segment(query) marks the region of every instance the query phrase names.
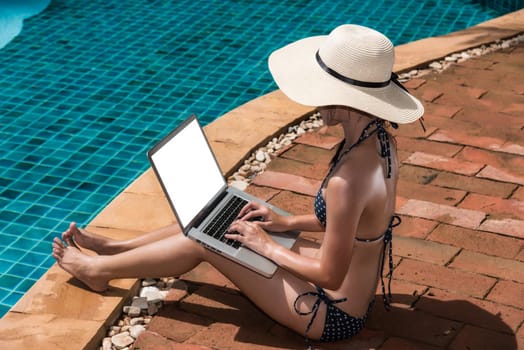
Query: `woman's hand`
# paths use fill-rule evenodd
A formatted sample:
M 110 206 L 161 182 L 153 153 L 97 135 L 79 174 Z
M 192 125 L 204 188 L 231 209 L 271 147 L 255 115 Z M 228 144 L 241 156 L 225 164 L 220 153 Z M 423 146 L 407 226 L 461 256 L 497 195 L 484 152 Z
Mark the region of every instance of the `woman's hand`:
M 226 238 L 235 240 L 252 250 L 264 256 L 266 256 L 273 246 L 277 244 L 259 225 L 258 223 L 242 220 L 236 220 L 231 225 L 228 232 L 225 236 Z
M 256 202 L 250 201 L 240 212 L 237 218 L 241 221 L 245 221 L 249 222 L 251 221 L 256 222 L 256 224 L 266 230 L 274 232 L 284 232 L 289 230 L 289 224 L 284 216 L 277 214 L 266 206 Z

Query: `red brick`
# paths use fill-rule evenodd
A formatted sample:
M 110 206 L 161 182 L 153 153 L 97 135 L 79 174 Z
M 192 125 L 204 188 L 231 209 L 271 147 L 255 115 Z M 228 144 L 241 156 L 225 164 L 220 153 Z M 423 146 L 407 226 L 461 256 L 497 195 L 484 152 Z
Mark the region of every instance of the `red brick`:
M 279 150 L 277 150 L 273 153 L 271 157 L 279 157 L 285 153 L 289 150 L 296 146 L 296 144 L 292 143 L 287 145 L 282 146 Z
M 400 350 L 398 349 L 407 350 L 437 350 L 442 348 L 421 343 L 417 341 L 399 338 L 392 337 L 392 338 L 387 339 L 385 343 L 380 347 L 380 350 Z
M 524 148 L 517 150 L 513 154 L 489 151 L 470 147 L 466 147 L 455 157 L 457 158 L 476 163 L 489 165 L 496 168 L 505 170 L 514 173 L 524 173 L 524 159 L 519 153 L 524 150 Z
M 191 344 L 176 344 L 176 348 L 173 350 L 214 350 L 206 346 Z
M 513 306 L 524 310 L 524 284 L 511 281 L 500 280 L 490 292 L 487 297 L 488 299 L 501 304 Z
M 408 151 L 398 150 L 397 154 L 397 158 L 400 165 L 402 163 L 411 156 L 412 152 L 410 151 Z
M 175 346 L 176 344 L 172 341 L 156 333 L 148 331 L 144 331 L 146 332 L 141 333 L 133 345 L 131 349 L 138 350 L 175 350 Z
M 308 178 L 319 180 L 323 180 L 323 179 L 327 173 L 329 166 L 328 164 L 313 164 L 305 163 L 297 161 L 290 159 L 280 158 L 276 158 L 270 162 L 268 166 L 266 171 L 281 173 L 285 173 Z
M 483 169 L 476 175 L 477 177 L 490 179 L 503 182 L 514 183 L 520 185 L 524 185 L 524 177 L 517 174 L 512 173 L 508 171 L 496 168 L 488 165 Z
M 178 302 L 184 298 L 188 293 L 188 286 L 186 282 L 182 280 L 178 279 L 179 280 L 176 280 L 172 287 L 168 292 L 166 296 L 163 301 L 165 303 L 174 303 Z
M 405 87 L 408 89 L 416 89 L 426 83 L 426 81 L 425 79 L 417 78 L 413 78 L 415 79 L 411 79 L 406 82 L 403 83 L 404 87 Z
M 380 305 L 375 305 L 371 313 L 367 323 L 367 328 L 382 330 L 387 337 L 397 337 L 429 345 L 444 347 L 455 337 L 462 325 L 458 322 L 441 318 L 430 314 L 421 312 L 414 310 L 394 307 L 388 312 Z
M 524 221 L 520 220 L 506 219 L 496 220 L 492 219 L 488 219 L 481 224 L 479 228 L 481 230 L 498 233 L 503 235 L 524 239 Z
M 271 204 L 288 212 L 296 215 L 309 214 L 313 213 L 314 202 L 314 198 L 310 196 L 306 196 L 286 191 L 282 191 L 270 201 L 270 205 Z
M 467 324 L 485 328 L 495 331 L 507 333 L 512 333 L 518 328 L 523 319 L 522 311 L 516 308 L 502 305 L 496 303 L 442 290 L 436 288 L 432 288 L 416 303 L 415 308 L 435 315 L 443 318 L 450 319 Z
M 496 151 L 503 152 L 518 155 L 524 155 L 524 147 L 516 143 L 509 141 L 507 141 Z
M 494 62 L 491 60 L 485 60 L 474 58 L 462 62 L 462 63 L 459 64 L 464 67 L 458 67 L 463 69 L 465 69 L 463 68 L 478 70 L 483 70 L 483 71 L 493 66 Z M 480 73 L 474 72 L 468 72 L 467 73 L 463 73 L 463 74 L 472 75 L 476 75 Z
M 428 139 L 434 141 L 444 142 L 454 144 L 466 145 L 471 146 L 488 149 L 494 151 L 500 151 L 502 147 L 506 141 L 498 138 L 483 136 L 476 136 L 459 131 L 443 130 L 439 130 L 431 135 Z
M 473 230 L 451 225 L 440 224 L 436 229 L 432 231 L 428 238 L 430 240 L 466 249 L 471 251 L 510 259 L 515 257 L 524 246 L 524 241 L 514 238 L 506 237 L 491 233 L 478 230 Z
M 318 133 L 323 135 L 336 137 L 341 138 L 345 137 L 344 136 L 344 131 L 342 125 L 338 124 L 334 126 L 328 126 L 324 125 L 318 129 Z
M 258 308 L 239 292 L 210 285 L 203 285 L 180 303 L 178 307 L 188 313 L 199 316 L 205 320 L 212 320 L 219 323 L 230 323 L 233 319 L 235 324 L 240 324 L 259 328 L 260 330 L 269 329 L 274 321 L 264 314 Z M 198 323 L 208 325 L 202 322 Z
M 395 277 L 395 271 L 393 274 L 393 278 L 391 282 L 392 303 L 395 307 L 402 308 L 410 308 L 419 298 L 422 295 L 428 290 L 427 286 L 420 285 L 404 281 L 398 280 Z M 376 291 L 377 297 L 376 301 L 380 307 L 383 302 L 382 297 L 382 288 L 381 283 L 378 283 Z
M 451 206 L 443 205 L 425 201 L 410 199 L 400 208 L 396 211 L 400 214 L 412 216 L 439 221 L 440 222 L 473 229 L 477 228 L 485 217 L 485 213 L 467 209 L 462 209 Z
M 396 137 L 399 136 L 417 138 L 421 138 L 434 132 L 437 129 L 433 126 L 432 126 L 430 121 L 424 119 L 424 124 L 426 128 L 425 133 L 419 122 L 406 124 L 402 124 L 399 128 L 395 130 L 391 130 L 392 135 Z
M 428 102 L 432 102 L 434 101 L 443 95 L 442 91 L 440 91 L 434 88 L 423 88 L 423 90 L 418 94 L 422 93 L 421 98 L 424 101 Z
M 246 188 L 246 190 L 245 191 L 256 197 L 265 201 L 268 201 L 278 194 L 280 190 L 262 186 L 258 186 L 251 184 Z
M 403 163 L 441 170 L 471 176 L 476 174 L 483 168 L 483 164 L 474 163 L 465 161 L 461 161 L 457 159 L 420 152 L 416 152 Z
M 421 185 L 414 183 L 401 180 L 398 181 L 397 190 L 397 194 L 406 198 L 415 199 L 432 202 L 440 204 L 455 205 L 461 201 L 466 195 L 466 191 L 451 189 L 430 185 Z
M 512 130 L 520 130 L 522 123 L 522 119 L 518 117 L 496 112 L 491 111 L 480 108 L 477 106 L 464 106 L 464 108 L 455 115 L 453 119 L 454 120 L 474 123 L 483 127 L 486 133 L 489 132 L 504 132 L 508 135 L 513 133 Z
M 396 196 L 395 208 L 395 212 L 396 211 L 400 208 L 407 203 L 408 199 L 404 197 L 400 196 Z
M 496 91 L 492 89 L 480 99 L 478 101 L 479 105 L 494 111 L 498 112 L 503 111 L 511 105 L 516 104 L 521 104 L 524 100 L 524 96 L 521 96 L 506 92 L 505 89 L 497 89 L 501 91 Z M 517 106 L 504 113 L 519 115 L 518 112 L 519 107 Z
M 401 216 L 401 225 L 395 227 L 393 232 L 394 236 L 398 235 L 406 237 L 420 238 L 424 238 L 428 236 L 438 224 L 437 222 L 430 220 L 423 219 L 414 217 L 405 216 Z
M 481 275 L 425 262 L 408 259 L 404 259 L 395 270 L 395 278 L 422 285 L 443 289 L 477 297 L 483 297 L 497 281 L 493 278 Z
M 505 218 L 516 219 L 524 219 L 524 202 L 513 200 L 507 200 L 496 197 L 474 194 L 468 194 L 464 200 L 460 203 L 459 207 L 462 208 L 476 210 L 485 212 L 489 214 L 491 219 L 501 219 Z
M 254 185 L 270 187 L 278 189 L 287 190 L 302 194 L 314 196 L 320 187 L 322 181 L 290 174 L 270 171 L 266 171 L 254 177 L 253 183 Z
M 464 107 L 460 105 L 446 105 L 434 104 L 430 103 L 425 105 L 425 116 L 429 115 L 432 116 L 438 116 L 450 118 L 454 117 L 455 115 L 461 111 Z
M 375 349 L 379 347 L 384 341 L 384 332 L 380 330 L 372 330 L 365 328 L 355 336 L 348 340 L 345 340 L 332 343 L 320 342 L 314 342 L 315 349 L 324 350 L 354 350 L 371 349 Z
M 297 143 L 317 147 L 329 150 L 333 149 L 335 147 L 343 141 L 343 137 L 334 136 L 322 134 L 317 132 L 309 132 L 304 134 L 293 141 Z
M 491 349 L 495 350 L 502 349 L 517 349 L 517 344 L 515 335 L 496 332 L 481 328 L 466 325 L 460 332 L 449 347 L 450 350 L 479 349 Z
M 466 130 L 470 133 L 475 133 L 482 136 L 482 126 L 475 123 L 476 122 L 468 121 L 457 120 L 454 118 L 449 118 L 436 115 L 432 115 L 425 119 L 425 125 L 435 128 L 430 132 L 425 135 L 428 137 L 439 130 Z
M 436 170 L 403 164 L 399 168 L 399 178 L 403 180 L 403 181 L 407 181 L 420 184 L 427 184 L 432 183 L 433 180 L 439 176 L 440 172 Z M 458 188 L 451 186 L 446 186 L 452 188 Z
M 508 280 L 512 280 L 524 283 L 524 263 L 521 262 L 503 258 L 491 256 L 466 250 L 462 250 L 449 266 L 449 267 L 491 276 Z
M 199 283 L 209 283 L 218 286 L 226 287 L 234 289 L 236 288 L 234 284 L 228 279 L 224 276 L 215 268 L 211 264 L 204 262 L 182 276 L 183 280 L 188 282 Z
M 524 250 L 523 248 L 515 258 L 515 260 L 522 261 L 524 262 Z
M 511 195 L 511 199 L 522 201 L 524 201 L 524 187 L 520 186 L 519 186 L 517 190 Z
M 478 102 L 480 97 L 486 94 L 487 91 L 481 88 L 473 87 L 457 86 L 452 83 L 448 83 L 444 81 L 439 82 L 440 87 L 444 92 L 442 96 L 438 98 L 437 103 L 444 105 L 451 105 L 470 104 L 474 104 Z
M 440 265 L 444 265 L 448 262 L 459 252 L 459 248 L 420 239 L 398 236 L 394 241 L 394 254 L 416 260 L 424 261 Z
M 448 157 L 452 157 L 459 152 L 462 148 L 462 146 L 455 145 L 444 143 L 435 142 L 424 139 L 417 139 L 400 136 L 396 138 L 397 142 L 397 148 L 400 150 L 404 150 L 412 152 L 422 152 L 435 154 L 444 156 Z
M 337 149 L 330 150 L 326 150 L 321 148 L 309 146 L 308 145 L 296 144 L 296 145 L 281 155 L 281 157 L 295 160 L 311 164 L 329 164 L 335 153 Z
M 284 348 L 291 349 L 296 349 L 305 347 L 305 341 L 303 337 L 293 333 L 287 333 L 287 337 L 278 337 L 270 336 L 266 330 L 262 330 L 258 327 L 246 326 L 239 326 L 233 318 L 226 323 L 214 323 L 207 329 L 193 336 L 188 342 L 195 344 L 200 344 L 214 349 L 227 350 L 275 350 Z
M 524 112 L 524 103 L 511 103 L 502 110 L 500 111 L 503 113 L 512 114 L 517 116 L 521 116 Z
M 460 189 L 470 192 L 506 198 L 513 192 L 517 185 L 513 184 L 503 183 L 486 179 L 471 177 L 456 174 L 441 172 L 430 182 L 434 185 L 444 187 Z
M 165 306 L 153 317 L 148 326 L 148 331 L 153 332 L 175 342 L 179 343 L 184 342 L 210 325 L 212 321 L 199 316 L 195 314 L 185 312 L 173 304 L 171 305 Z

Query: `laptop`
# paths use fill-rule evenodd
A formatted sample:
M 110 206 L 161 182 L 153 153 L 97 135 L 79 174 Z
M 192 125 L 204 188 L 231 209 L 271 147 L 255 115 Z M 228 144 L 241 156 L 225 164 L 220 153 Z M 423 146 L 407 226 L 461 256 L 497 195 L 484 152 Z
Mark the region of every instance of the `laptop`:
M 232 222 L 237 216 L 242 207 L 250 201 L 256 201 L 268 206 L 278 214 L 286 215 L 290 214 L 245 192 L 234 187 L 228 186 L 203 130 L 195 115 L 191 115 L 174 130 L 165 137 L 148 151 L 148 158 L 159 181 L 181 228 L 186 236 L 202 244 L 207 248 L 228 258 L 266 277 L 271 277 L 277 269 L 277 264 L 245 247 L 236 241 L 226 239 L 224 235 Z M 273 239 L 289 249 L 295 242 L 300 232 L 273 233 L 269 232 Z

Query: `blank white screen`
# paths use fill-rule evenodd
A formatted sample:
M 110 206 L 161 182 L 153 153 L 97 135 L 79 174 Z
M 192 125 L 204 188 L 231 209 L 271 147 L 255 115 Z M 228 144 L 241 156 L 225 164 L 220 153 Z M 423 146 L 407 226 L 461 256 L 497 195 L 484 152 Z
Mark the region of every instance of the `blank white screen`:
M 158 150 L 151 157 L 166 191 L 176 211 L 182 227 L 186 227 L 189 223 L 211 199 L 225 185 L 225 181 L 204 136 L 196 118 Z

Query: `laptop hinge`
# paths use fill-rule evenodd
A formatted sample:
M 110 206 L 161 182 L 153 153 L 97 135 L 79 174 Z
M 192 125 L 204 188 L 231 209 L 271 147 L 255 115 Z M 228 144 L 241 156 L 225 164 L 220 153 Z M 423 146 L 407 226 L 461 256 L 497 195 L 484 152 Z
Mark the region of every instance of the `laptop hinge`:
M 227 191 L 224 189 L 228 188 L 225 186 L 219 193 L 215 198 L 215 199 L 208 203 L 192 221 L 188 227 L 188 228 L 193 227 L 198 227 L 202 222 L 205 218 L 207 218 L 210 213 L 222 200 L 227 194 Z

